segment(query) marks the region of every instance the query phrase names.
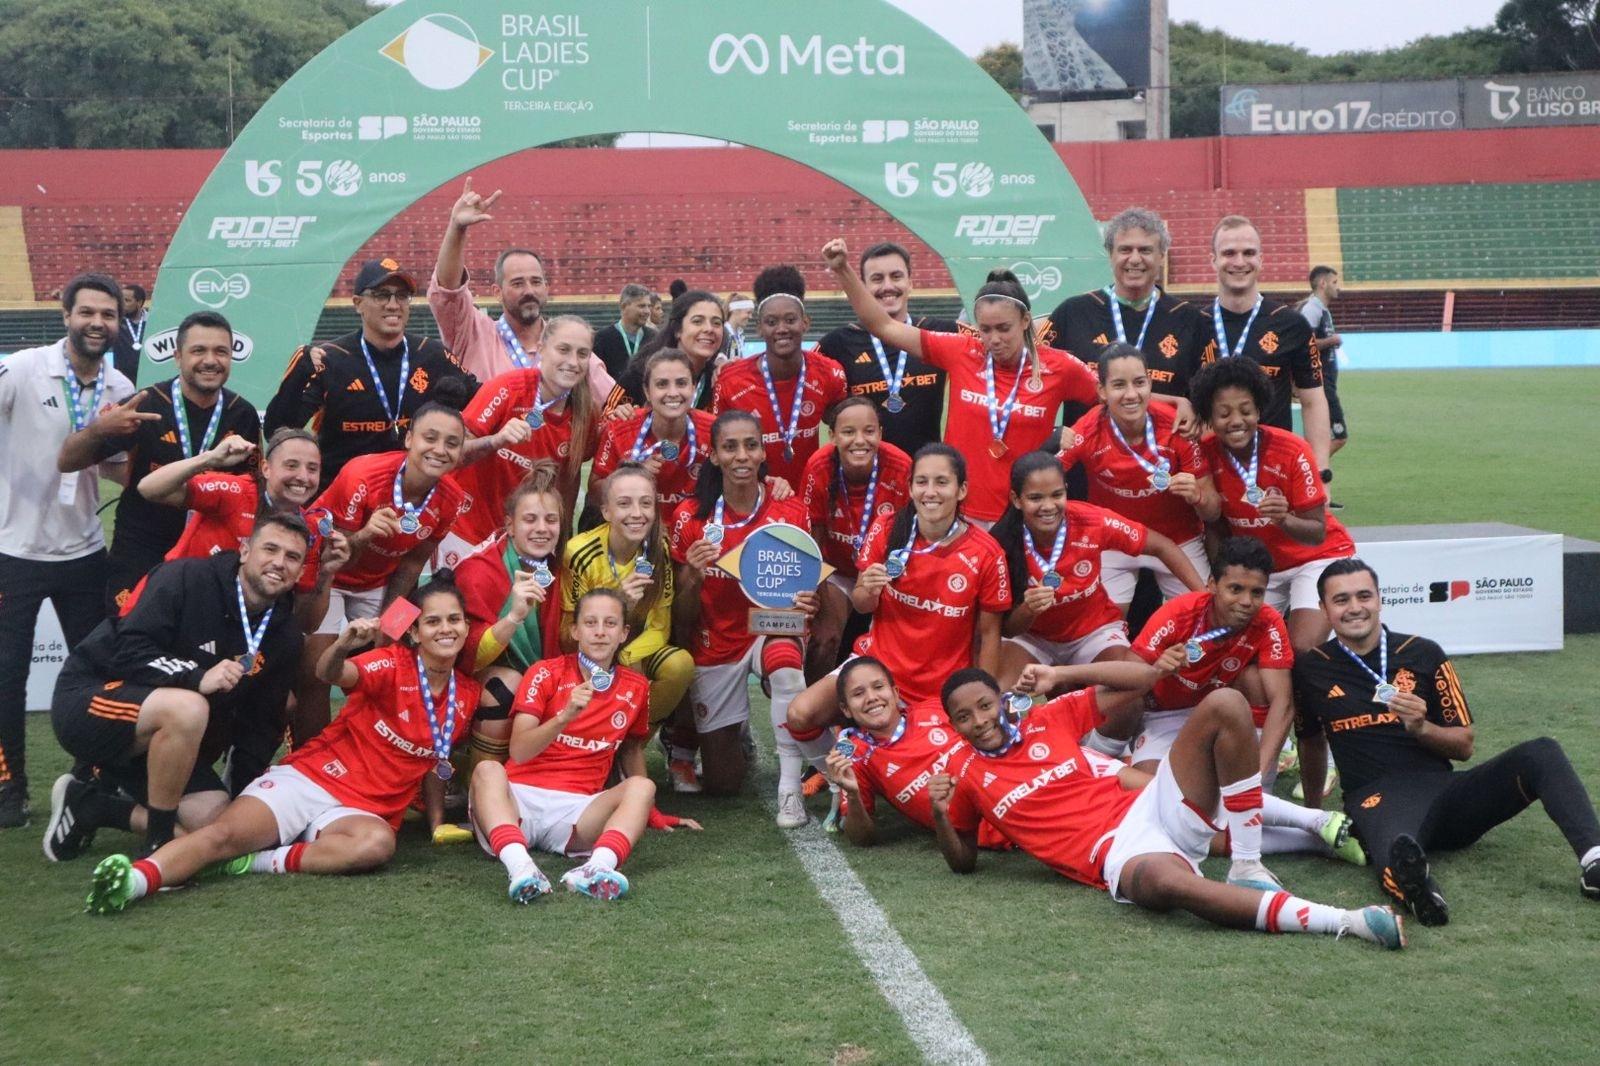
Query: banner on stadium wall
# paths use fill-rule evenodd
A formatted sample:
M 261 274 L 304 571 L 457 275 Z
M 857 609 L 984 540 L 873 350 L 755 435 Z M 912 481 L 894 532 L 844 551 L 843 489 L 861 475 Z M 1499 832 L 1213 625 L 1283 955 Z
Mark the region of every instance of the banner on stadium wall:
M 30 671 L 27 684 L 25 706 L 27 710 L 48 710 L 57 677 L 67 658 L 67 649 L 57 616 L 50 602 L 46 601 L 41 607 L 35 629 Z
M 983 70 L 938 35 L 884 0 L 815 0 L 803 5 L 759 5 L 737 0 L 575 0 L 565 5 L 531 5 L 522 0 L 406 0 L 370 18 L 328 47 L 288 80 L 252 119 L 216 167 L 184 216 L 160 269 L 150 331 L 158 339 L 189 311 L 207 307 L 226 315 L 241 334 L 232 386 L 263 405 L 275 388 L 291 350 L 309 339 L 342 267 L 374 232 L 420 197 L 484 163 L 533 146 L 583 135 L 632 131 L 696 134 L 739 142 L 800 162 L 848 186 L 882 207 L 942 256 L 957 287 L 970 296 L 996 265 L 1015 269 L 1041 308 L 1105 280 L 1098 228 L 1069 172 L 1023 111 Z M 170 344 L 146 346 L 146 361 L 170 358 Z M 821 249 L 795 248 L 788 255 L 812 265 Z
M 1221 90 L 1221 134 L 1228 135 L 1300 134 L 1445 130 L 1462 128 L 1460 93 L 1456 79 L 1418 82 L 1224 85 Z
M 1600 72 L 1573 72 L 1564 74 L 1499 76 L 1481 79 L 1462 79 L 1463 109 L 1467 127 L 1477 129 L 1595 124 L 1600 121 Z
M 1562 537 L 1556 533 L 1507 537 L 1359 542 L 1358 554 L 1375 568 L 1380 577 L 1384 622 L 1391 630 L 1420 634 L 1436 641 L 1451 655 L 1482 653 L 1560 650 L 1563 646 L 1563 576 Z

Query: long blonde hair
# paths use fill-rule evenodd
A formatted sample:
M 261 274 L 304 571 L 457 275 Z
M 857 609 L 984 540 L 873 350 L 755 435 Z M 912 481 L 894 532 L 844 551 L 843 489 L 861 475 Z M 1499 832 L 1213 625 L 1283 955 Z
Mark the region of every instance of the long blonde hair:
M 571 413 L 572 434 L 568 454 L 562 465 L 565 475 L 575 482 L 586 459 L 590 434 L 596 431 L 596 404 L 589 385 L 588 369 L 586 365 L 583 374 L 568 396 Z M 555 330 L 570 325 L 580 327 L 589 335 L 592 348 L 594 330 L 586 320 L 576 315 L 564 314 L 548 318 L 541 339 L 541 344 L 551 338 Z M 594 358 L 592 351 L 587 358 Z

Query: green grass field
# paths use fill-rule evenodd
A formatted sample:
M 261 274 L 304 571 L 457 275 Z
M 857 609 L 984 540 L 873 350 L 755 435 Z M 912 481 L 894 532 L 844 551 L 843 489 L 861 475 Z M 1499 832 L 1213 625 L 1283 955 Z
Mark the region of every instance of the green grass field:
M 615 906 L 560 896 L 523 910 L 505 902 L 501 868 L 472 847 L 435 849 L 411 826 L 390 870 L 362 878 L 260 877 L 172 893 L 112 920 L 82 915 L 82 898 L 93 859 L 133 841 L 107 832 L 83 861 L 51 867 L 38 852 L 41 825 L 0 836 L 0 1062 L 637 1062 L 910 1063 L 921 1057 L 766 811 L 774 772 L 769 759 L 741 798 L 722 802 L 663 796 L 663 807 L 704 820 L 705 833 L 649 836 L 627 866 L 636 891 Z M 1437 867 L 1454 915 L 1448 929 L 1410 928 L 1411 949 L 1390 955 L 1361 944 L 1216 931 L 1184 917 L 1144 914 L 1054 876 L 1023 856 L 983 856 L 977 875 L 952 876 L 921 832 L 891 821 L 883 847 L 842 853 L 991 1062 L 1577 1063 L 1596 1060 L 1600 907 L 1579 898 L 1572 856 L 1538 807 Z M 1336 488 L 1348 525 L 1496 519 L 1600 538 L 1600 513 L 1577 465 L 1600 445 L 1592 410 L 1600 394 L 1600 371 L 1351 373 L 1340 383 L 1356 442 L 1339 458 Z M 1581 636 L 1557 654 L 1470 657 L 1457 661 L 1478 725 L 1480 758 L 1541 733 L 1560 738 L 1585 780 L 1600 789 L 1600 702 L 1594 695 L 1600 636 Z M 1379 900 L 1372 872 L 1310 858 L 1277 857 L 1271 865 L 1299 895 L 1350 906 Z M 39 717 L 30 734 L 36 809 L 66 761 Z M 756 718 L 764 752 L 768 733 L 758 694 Z

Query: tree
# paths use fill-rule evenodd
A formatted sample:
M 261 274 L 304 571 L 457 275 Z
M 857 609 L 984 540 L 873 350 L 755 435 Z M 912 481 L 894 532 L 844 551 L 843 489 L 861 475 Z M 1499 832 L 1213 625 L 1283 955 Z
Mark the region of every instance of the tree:
M 378 11 L 361 0 L 273 0 L 269 3 L 240 3 L 229 0 L 103 0 L 95 5 L 52 0 L 0 0 L 0 147 L 161 148 L 225 146 L 280 85 L 331 42 Z
M 1495 28 L 1510 43 L 1523 69 L 1532 71 L 1600 69 L 1600 5 L 1591 0 L 1509 0 L 1497 15 Z
M 1014 43 L 1005 42 L 986 49 L 975 60 L 1001 87 L 1016 99 L 1022 93 L 1023 61 L 1021 47 Z

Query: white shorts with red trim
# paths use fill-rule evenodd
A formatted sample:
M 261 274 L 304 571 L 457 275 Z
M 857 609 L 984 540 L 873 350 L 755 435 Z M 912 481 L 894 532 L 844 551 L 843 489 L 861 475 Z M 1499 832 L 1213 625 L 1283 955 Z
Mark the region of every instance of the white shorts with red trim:
M 1061 642 L 1048 640 L 1031 633 L 1027 633 L 1003 639 L 1024 649 L 1035 661 L 1048 665 L 1085 665 L 1094 661 L 1098 655 L 1111 648 L 1130 646 L 1126 622 L 1116 622 L 1107 624 L 1076 640 Z
M 1269 579 L 1264 601 L 1286 618 L 1291 610 L 1319 609 L 1320 603 L 1317 591 L 1317 582 L 1322 572 L 1336 559 L 1329 558 L 1313 560 L 1295 567 L 1274 572 Z
M 572 847 L 576 823 L 597 796 L 549 789 L 513 782 L 508 786 L 518 813 L 518 824 L 528 845 L 535 849 L 576 858 L 588 856 L 590 848 Z M 493 851 L 475 816 L 469 811 L 476 838 L 483 850 L 493 856 Z
M 356 816 L 373 818 L 387 825 L 387 821 L 374 813 L 344 805 L 327 791 L 294 767 L 280 764 L 270 767 L 265 773 L 243 789 L 240 795 L 256 799 L 268 807 L 277 823 L 279 845 L 313 841 L 331 824 L 343 818 Z
M 748 681 L 751 676 L 761 677 L 762 652 L 768 637 L 758 635 L 741 657 L 731 662 L 709 666 L 697 665 L 690 688 L 690 696 L 697 732 L 709 733 L 725 727 L 744 724 L 749 720 L 750 708 Z
M 1193 711 L 1193 707 L 1174 710 L 1148 711 L 1143 715 L 1142 730 L 1135 738 L 1130 749 L 1130 761 L 1135 764 L 1152 761 L 1165 760 L 1182 728 Z
M 1153 780 L 1148 783 L 1113 832 L 1103 868 L 1103 876 L 1113 899 L 1125 903 L 1132 902 L 1119 893 L 1120 878 L 1125 864 L 1138 857 L 1150 854 L 1174 854 L 1184 859 L 1198 876 L 1201 862 L 1207 856 L 1213 836 L 1221 830 L 1185 800 L 1167 759 L 1163 759 Z
M 1139 570 L 1151 570 L 1165 601 L 1190 591 L 1161 560 L 1151 555 L 1131 556 L 1115 550 L 1104 550 L 1101 555 L 1101 577 L 1103 588 L 1114 603 L 1125 608 L 1133 600 Z M 1210 577 L 1209 561 L 1206 556 L 1203 537 L 1197 537 L 1177 545 L 1204 581 Z

